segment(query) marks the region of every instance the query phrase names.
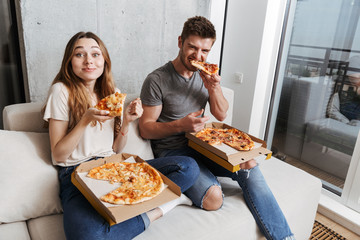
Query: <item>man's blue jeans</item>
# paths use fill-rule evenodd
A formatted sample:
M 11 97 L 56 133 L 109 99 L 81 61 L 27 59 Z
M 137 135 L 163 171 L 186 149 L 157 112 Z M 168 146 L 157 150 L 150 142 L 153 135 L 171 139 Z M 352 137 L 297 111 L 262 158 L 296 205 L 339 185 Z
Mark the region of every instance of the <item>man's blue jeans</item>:
M 171 150 L 165 150 L 160 153 L 160 157 L 171 156 L 188 156 L 192 157 L 197 161 L 200 168 L 200 176 L 192 187 L 188 189 L 185 193 L 193 202 L 197 207 L 202 207 L 203 198 L 210 187 L 214 185 L 221 186 L 215 176 L 229 177 L 238 182 L 243 192 L 244 198 L 258 226 L 267 239 L 277 239 L 281 240 L 286 239 L 295 239 L 281 210 L 277 202 L 267 184 L 258 166 L 251 169 L 242 169 L 237 172 L 233 173 L 215 163 L 189 147 L 183 147 L 183 148 Z
M 65 234 L 68 240 L 94 239 L 98 240 L 103 239 L 131 239 L 143 232 L 146 228 L 149 222 L 146 214 L 140 215 L 110 227 L 107 221 L 99 215 L 77 188 L 71 182 L 71 174 L 77 166 L 72 167 L 61 167 L 59 171 L 60 189 L 60 195 L 64 213 L 63 217 Z M 190 188 L 199 176 L 199 169 L 197 164 L 191 157 L 175 156 L 160 158 L 146 161 L 157 169 L 180 187 L 182 192 Z

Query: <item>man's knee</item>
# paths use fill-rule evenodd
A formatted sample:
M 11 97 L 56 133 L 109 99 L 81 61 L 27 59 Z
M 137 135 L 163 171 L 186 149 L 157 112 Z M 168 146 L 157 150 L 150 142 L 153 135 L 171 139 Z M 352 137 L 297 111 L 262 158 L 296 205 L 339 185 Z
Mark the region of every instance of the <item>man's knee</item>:
M 222 191 L 220 187 L 216 185 L 214 185 L 210 187 L 204 197 L 202 207 L 203 205 L 203 209 L 208 210 L 210 211 L 219 209 L 222 206 L 223 202 L 223 196 Z
M 254 168 L 257 164 L 256 160 L 252 159 L 244 163 L 241 163 L 240 166 L 241 169 L 249 169 Z

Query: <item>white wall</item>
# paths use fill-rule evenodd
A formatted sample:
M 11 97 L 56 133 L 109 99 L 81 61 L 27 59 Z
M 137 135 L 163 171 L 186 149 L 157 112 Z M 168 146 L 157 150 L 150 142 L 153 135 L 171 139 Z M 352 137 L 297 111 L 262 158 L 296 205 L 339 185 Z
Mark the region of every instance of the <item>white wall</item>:
M 139 95 L 142 83 L 148 73 L 175 58 L 178 52 L 177 39 L 187 18 L 197 15 L 210 17 L 211 0 L 184 0 L 180 1 L 146 0 L 134 0 L 130 1 L 124 0 L 60 0 L 56 1 L 38 0 L 30 0 L 22 1 L 16 0 L 17 10 L 20 20 L 20 35 L 24 49 L 24 73 L 28 86 L 28 101 L 42 101 L 46 98 L 49 87 L 60 67 L 65 47 L 70 38 L 79 31 L 91 31 L 97 34 L 103 40 L 109 51 L 112 62 L 113 72 L 117 87 L 130 95 Z
M 270 105 L 270 101 L 274 82 L 276 66 L 278 58 L 282 31 L 284 22 L 284 17 L 286 8 L 287 0 L 269 0 L 267 5 L 264 28 L 259 59 L 259 65 L 257 70 L 257 74 L 254 95 L 255 97 L 252 104 L 252 110 L 249 125 L 249 133 L 263 139 L 264 138 Z
M 235 97 L 233 119 L 233 126 L 245 131 L 257 137 L 263 138 L 265 129 L 275 68 L 280 37 L 283 13 L 286 5 L 286 0 L 253 1 L 249 0 L 238 1 L 234 0 L 229 0 L 228 5 L 228 10 L 225 33 L 223 58 L 222 65 L 222 77 L 224 86 L 232 88 L 235 92 Z M 237 72 L 243 74 L 242 84 L 236 79 L 235 75 Z
M 221 76 L 224 86 L 232 88 L 235 92 L 233 119 L 233 126 L 248 132 L 252 108 L 258 66 L 261 46 L 262 36 L 266 12 L 267 1 L 259 1 L 245 0 L 241 1 L 233 0 L 229 0 L 225 31 L 223 55 Z M 235 81 L 235 72 L 243 73 L 243 81 L 241 84 Z

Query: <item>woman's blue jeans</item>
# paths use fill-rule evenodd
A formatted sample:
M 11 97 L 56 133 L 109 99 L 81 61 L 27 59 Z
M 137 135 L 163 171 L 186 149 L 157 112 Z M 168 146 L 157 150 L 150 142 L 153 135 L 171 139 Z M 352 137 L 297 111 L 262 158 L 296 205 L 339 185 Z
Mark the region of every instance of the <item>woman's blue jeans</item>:
M 162 151 L 160 154 L 161 157 L 168 156 L 188 156 L 193 157 L 197 161 L 200 168 L 200 176 L 192 187 L 188 189 L 185 193 L 193 202 L 197 207 L 202 207 L 203 198 L 210 187 L 214 185 L 221 186 L 215 176 L 229 177 L 238 182 L 243 192 L 244 198 L 259 228 L 267 239 L 277 239 L 281 240 L 286 239 L 295 239 L 281 210 L 276 200 L 268 186 L 258 166 L 251 169 L 242 169 L 235 173 L 231 172 L 210 160 L 204 156 L 189 147 L 185 147 L 180 149 Z
M 63 215 L 64 229 L 67 240 L 96 239 L 96 240 L 107 239 L 131 239 L 144 231 L 146 227 L 146 218 L 146 214 L 140 215 L 110 227 L 107 221 L 101 217 L 81 193 L 71 182 L 71 174 L 77 166 L 71 167 L 61 167 L 59 171 L 60 189 L 60 195 L 64 213 Z M 146 161 L 157 169 L 180 187 L 183 193 L 192 186 L 199 176 L 199 169 L 197 164 L 191 157 L 177 156 L 172 156 Z

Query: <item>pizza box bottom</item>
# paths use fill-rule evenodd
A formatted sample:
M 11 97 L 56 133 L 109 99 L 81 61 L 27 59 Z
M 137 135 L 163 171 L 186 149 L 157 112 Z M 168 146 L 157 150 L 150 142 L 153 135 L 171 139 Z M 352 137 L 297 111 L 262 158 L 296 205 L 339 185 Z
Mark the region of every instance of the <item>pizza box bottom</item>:
M 160 174 L 164 182 L 167 186 L 159 195 L 152 199 L 144 202 L 132 205 L 111 205 L 115 207 L 108 207 L 99 199 L 82 179 L 80 176 L 80 173 L 87 172 L 91 169 L 109 162 L 121 162 L 133 156 L 136 162 L 144 162 L 141 158 L 136 155 L 123 153 L 114 155 L 101 159 L 94 160 L 82 163 L 76 168 L 71 177 L 72 182 L 80 191 L 86 198 L 90 203 L 109 224 L 111 226 L 115 224 L 119 223 L 153 209 L 165 203 L 180 197 L 181 193 L 181 188 L 161 173 Z
M 216 163 L 230 171 L 233 172 L 240 170 L 240 164 L 248 161 L 258 156 L 262 155 L 266 155 L 266 159 L 270 159 L 272 152 L 266 148 L 266 142 L 262 140 L 248 134 L 251 138 L 258 146 L 249 151 L 237 151 L 234 153 L 227 153 L 218 148 L 207 143 L 201 140 L 194 135 L 197 133 L 186 133 L 186 137 L 188 138 L 188 146 L 192 148 Z M 210 123 L 206 123 L 204 127 L 206 128 L 210 127 L 224 129 L 225 127 L 229 129 L 233 127 L 223 123 L 214 122 Z

